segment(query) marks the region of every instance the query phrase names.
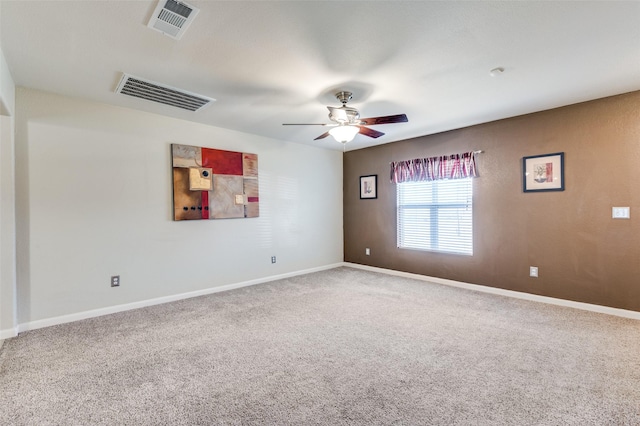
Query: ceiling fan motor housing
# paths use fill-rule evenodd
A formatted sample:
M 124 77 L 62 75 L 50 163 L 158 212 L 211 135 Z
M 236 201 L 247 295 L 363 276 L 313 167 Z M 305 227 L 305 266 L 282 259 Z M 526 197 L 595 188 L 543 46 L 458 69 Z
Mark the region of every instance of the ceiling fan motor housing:
M 335 94 L 336 98 L 344 105 L 349 102 L 352 98 L 352 92 L 345 91 L 341 91 Z
M 329 119 L 340 124 L 359 124 L 359 120 L 360 116 L 359 112 L 354 108 L 346 107 L 344 104 L 341 108 L 327 107 L 330 111 L 329 115 Z

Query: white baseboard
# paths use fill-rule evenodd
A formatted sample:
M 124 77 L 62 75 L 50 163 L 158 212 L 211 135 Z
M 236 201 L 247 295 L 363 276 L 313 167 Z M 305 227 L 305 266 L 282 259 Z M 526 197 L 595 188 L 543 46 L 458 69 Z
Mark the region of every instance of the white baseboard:
M 196 297 L 235 289 L 321 271 L 344 266 L 436 283 L 461 288 L 509 297 L 595 312 L 627 318 L 640 320 L 640 312 L 621 309 L 579 302 L 490 287 L 434 277 L 345 262 L 334 264 L 246 281 L 190 292 L 91 310 L 19 324 L 17 328 L 0 330 L 0 340 L 14 337 L 22 332 L 111 314 Z
M 18 332 L 18 328 L 13 328 L 9 329 L 6 329 L 0 330 L 0 341 L 13 337 L 17 336 Z M 0 346 L 1 348 L 1 343 Z
M 86 311 L 19 324 L 16 330 L 3 330 L 2 333 L 7 333 L 6 337 L 0 333 L 0 338 L 14 337 L 19 333 L 31 330 L 92 318 L 145 307 L 211 294 L 259 284 L 311 273 L 331 269 L 338 267 L 343 266 L 343 262 L 314 268 L 277 275 L 270 276 L 248 281 L 241 282 L 184 293 L 146 300 L 113 306 Z
M 436 283 L 476 291 L 531 301 L 578 309 L 632 319 L 640 320 L 640 312 L 633 311 L 597 305 L 543 296 L 503 289 L 439 278 L 393 270 L 352 263 L 344 262 L 344 266 L 392 275 Z

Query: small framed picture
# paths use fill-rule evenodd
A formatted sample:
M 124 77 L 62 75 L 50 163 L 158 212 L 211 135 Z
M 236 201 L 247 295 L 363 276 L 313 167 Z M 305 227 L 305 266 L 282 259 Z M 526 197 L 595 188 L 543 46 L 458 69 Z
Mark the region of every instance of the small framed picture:
M 360 176 L 360 199 L 377 199 L 377 175 L 369 175 L 367 176 Z
M 564 182 L 564 152 L 549 154 L 525 157 L 523 159 L 523 192 L 529 192 L 556 191 L 564 191 L 565 187 Z

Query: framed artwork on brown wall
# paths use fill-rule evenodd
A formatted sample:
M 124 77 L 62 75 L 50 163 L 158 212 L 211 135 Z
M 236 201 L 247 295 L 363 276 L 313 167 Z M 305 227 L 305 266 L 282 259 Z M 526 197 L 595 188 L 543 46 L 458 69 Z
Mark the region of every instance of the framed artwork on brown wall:
M 556 191 L 564 191 L 564 152 L 557 153 L 523 157 L 523 192 L 529 192 Z
M 367 176 L 360 176 L 360 199 L 377 199 L 377 175 L 369 175 Z

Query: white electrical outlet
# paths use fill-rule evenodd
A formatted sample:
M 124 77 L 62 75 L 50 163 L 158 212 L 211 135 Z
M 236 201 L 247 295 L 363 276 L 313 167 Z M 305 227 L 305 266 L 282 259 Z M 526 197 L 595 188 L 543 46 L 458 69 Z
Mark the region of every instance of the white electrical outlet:
M 118 275 L 114 276 L 111 276 L 111 287 L 119 287 L 120 285 L 120 276 Z
M 370 255 L 370 248 L 365 248 L 365 253 L 366 255 Z
M 538 267 L 530 266 L 530 277 L 538 277 Z

